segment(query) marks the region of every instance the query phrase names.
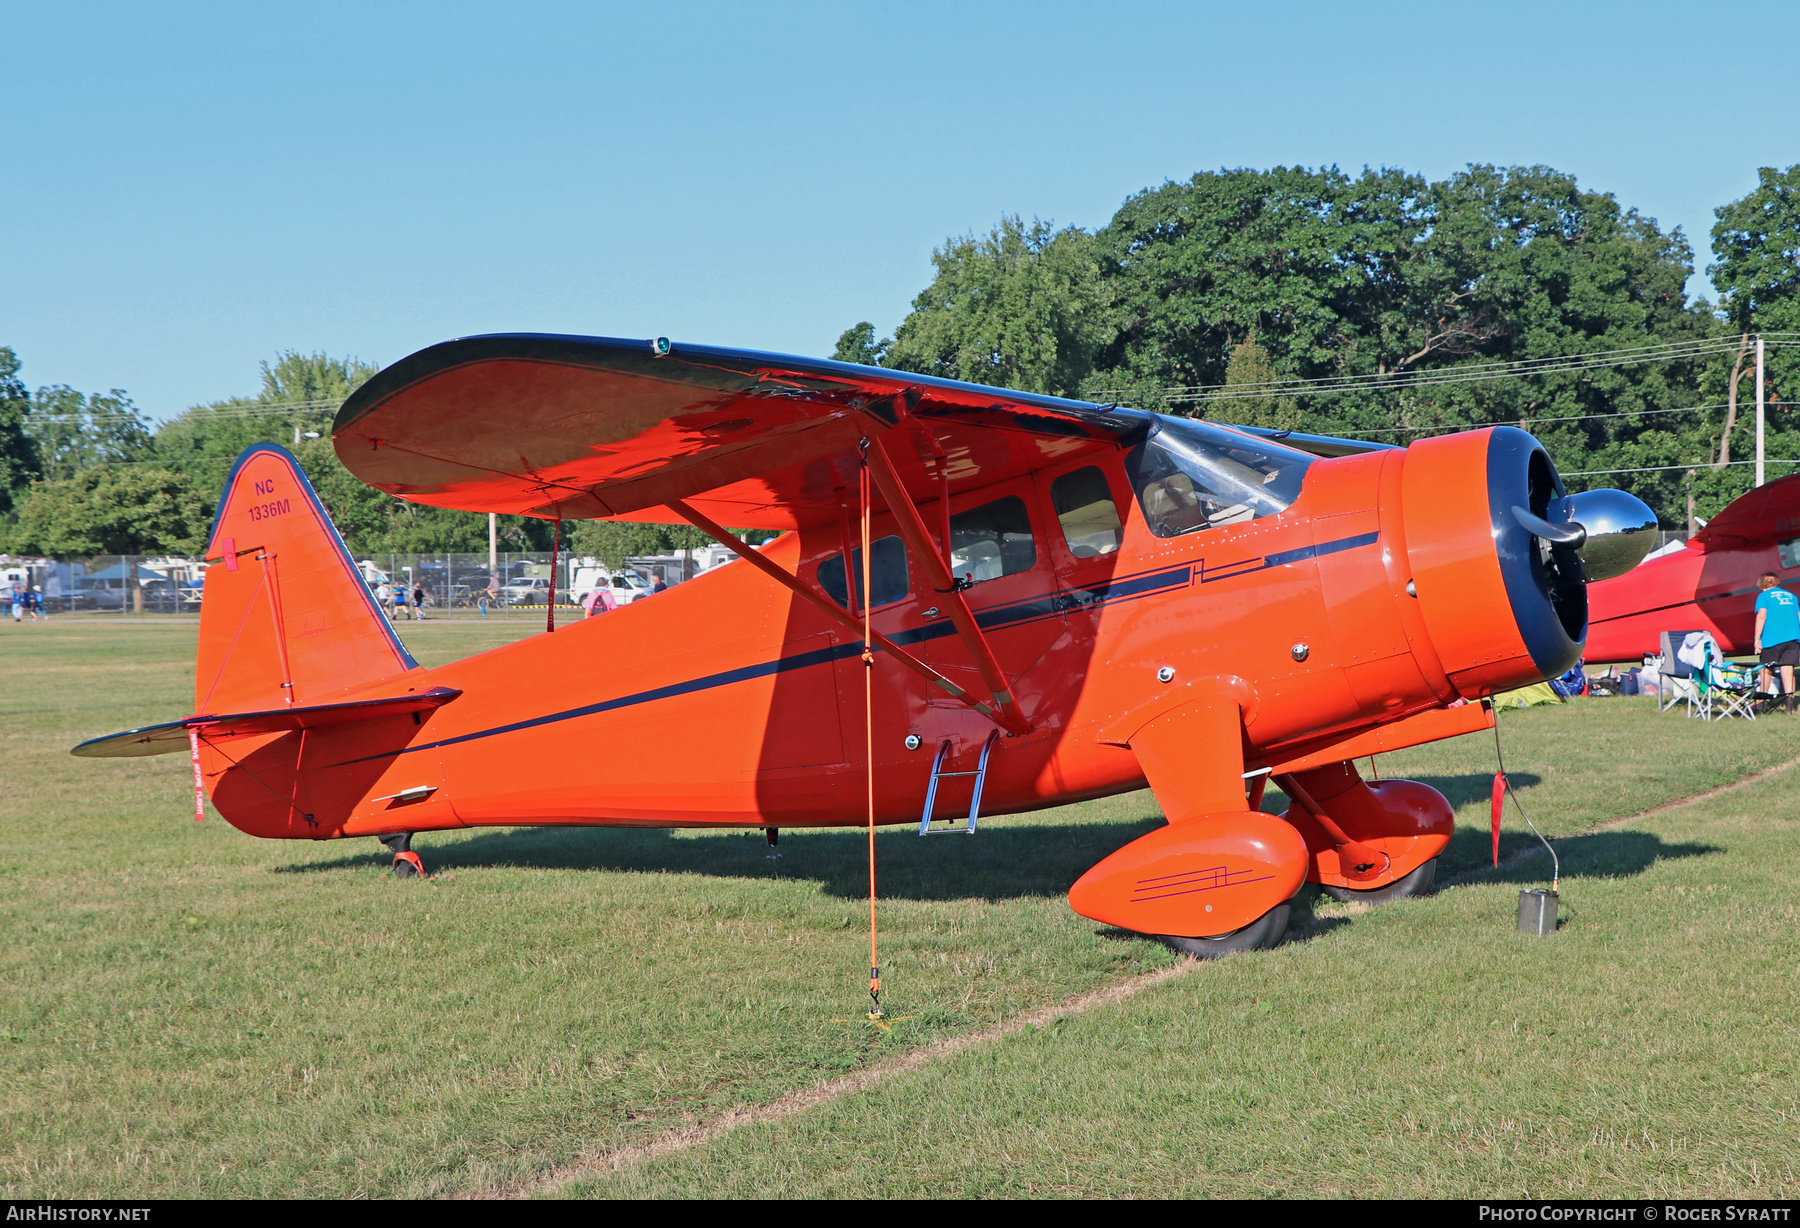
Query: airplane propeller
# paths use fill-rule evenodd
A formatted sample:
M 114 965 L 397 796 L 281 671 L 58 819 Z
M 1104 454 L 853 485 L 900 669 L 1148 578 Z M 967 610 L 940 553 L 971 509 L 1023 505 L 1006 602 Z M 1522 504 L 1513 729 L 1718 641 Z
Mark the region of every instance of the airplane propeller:
M 1581 560 L 1583 577 L 1589 583 L 1613 578 L 1632 570 L 1656 544 L 1657 518 L 1648 506 L 1631 494 L 1615 489 L 1599 489 L 1556 500 L 1546 509 L 1556 520 L 1544 519 L 1515 504 L 1510 510 L 1518 524 L 1548 545 L 1571 547 Z
M 1541 539 L 1554 544 L 1570 545 L 1578 549 L 1584 545 L 1587 539 L 1586 527 L 1578 523 L 1557 525 L 1534 515 L 1518 505 L 1513 505 L 1511 511 L 1516 520 L 1525 528 Z

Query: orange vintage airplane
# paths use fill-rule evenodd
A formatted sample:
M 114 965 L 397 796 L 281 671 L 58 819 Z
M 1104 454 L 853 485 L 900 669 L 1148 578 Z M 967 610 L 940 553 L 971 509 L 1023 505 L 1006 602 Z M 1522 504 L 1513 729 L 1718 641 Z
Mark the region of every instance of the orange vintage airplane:
M 1452 807 L 1424 783 L 1361 780 L 1352 759 L 1491 727 L 1490 693 L 1560 674 L 1580 655 L 1587 619 L 1582 557 L 1634 564 L 1653 536 L 1617 528 L 1655 519 L 1631 497 L 1605 491 L 1567 499 L 1549 456 L 1525 431 L 1496 428 L 1430 439 L 1402 449 L 1247 429 L 826 361 L 689 345 L 564 336 L 498 335 L 447 341 L 386 368 L 342 406 L 332 434 L 343 463 L 375 488 L 428 505 L 545 517 L 687 520 L 743 558 L 653 598 L 434 670 L 417 666 L 384 618 L 293 457 L 273 444 L 247 449 L 228 477 L 210 539 L 193 717 L 82 743 L 84 757 L 190 751 L 197 788 L 241 831 L 269 838 L 377 837 L 394 852 L 396 873 L 423 872 L 410 834 L 485 825 L 755 826 L 768 828 L 920 822 L 954 806 L 957 824 L 1150 786 L 1169 822 L 1092 867 L 1069 892 L 1076 912 L 1204 956 L 1272 944 L 1303 881 L 1373 900 L 1424 890 L 1452 830 Z M 720 525 L 788 530 L 762 549 L 750 549 Z M 1259 811 L 1270 778 L 1294 801 L 1281 816 Z M 865 561 L 859 525 L 867 488 L 872 519 Z M 865 600 L 874 652 L 864 666 Z

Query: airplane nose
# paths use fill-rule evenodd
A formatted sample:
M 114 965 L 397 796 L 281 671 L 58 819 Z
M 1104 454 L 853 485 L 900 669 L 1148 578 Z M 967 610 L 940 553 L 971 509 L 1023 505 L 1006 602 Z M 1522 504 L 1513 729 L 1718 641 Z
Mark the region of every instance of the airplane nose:
M 1573 506 L 1543 446 L 1525 431 L 1503 427 L 1426 439 L 1409 447 L 1402 477 L 1403 522 L 1418 606 L 1446 674 L 1462 695 L 1472 698 L 1562 674 L 1580 657 L 1586 632 L 1587 598 L 1580 548 L 1588 545 L 1589 527 L 1572 519 Z M 1624 532 L 1633 524 L 1628 513 L 1617 523 L 1602 520 L 1597 500 L 1588 514 L 1594 519 L 1596 565 L 1617 565 L 1605 546 L 1654 540 L 1651 534 Z

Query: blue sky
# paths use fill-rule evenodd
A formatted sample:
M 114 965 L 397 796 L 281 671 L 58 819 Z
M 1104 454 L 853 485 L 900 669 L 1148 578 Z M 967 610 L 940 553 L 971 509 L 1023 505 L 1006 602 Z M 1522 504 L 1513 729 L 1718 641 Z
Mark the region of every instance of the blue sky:
M 1393 165 L 1441 177 L 1471 162 L 1550 164 L 1687 234 L 1703 271 L 1713 208 L 1751 189 L 1757 166 L 1800 163 L 1800 109 L 1788 100 L 1800 38 L 1800 6 L 1697 4 L 882 4 L 23 4 L 0 0 L 0 343 L 19 351 L 28 383 L 124 389 L 154 417 L 257 387 L 257 362 L 290 347 L 387 362 L 452 335 L 518 330 L 649 336 L 822 355 L 859 319 L 889 331 L 928 279 L 931 248 L 1010 212 L 1096 227 L 1132 192 L 1208 168 L 1284 164 Z

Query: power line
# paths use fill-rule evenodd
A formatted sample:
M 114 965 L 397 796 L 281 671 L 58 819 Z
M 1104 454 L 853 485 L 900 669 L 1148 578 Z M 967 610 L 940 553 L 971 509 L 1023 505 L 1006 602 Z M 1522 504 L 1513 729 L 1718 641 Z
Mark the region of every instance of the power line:
M 1430 434 L 1434 432 L 1451 433 L 1497 426 L 1518 426 L 1527 421 L 1534 427 L 1540 424 L 1687 413 L 1707 412 L 1727 407 L 1728 402 L 1717 402 L 1687 407 L 1607 412 L 1466 423 L 1443 423 L 1421 426 L 1406 426 L 1333 431 L 1334 435 L 1344 438 L 1356 438 L 1386 434 Z M 101 461 L 95 464 L 147 464 L 168 466 L 190 463 L 223 463 L 231 461 L 235 457 L 216 456 L 212 457 L 159 458 Z M 1769 404 L 1768 408 L 1777 408 L 1789 403 L 1776 401 Z M 1594 472 L 1634 472 L 1638 470 L 1619 470 Z
M 207 420 L 289 416 L 293 413 L 319 412 L 324 413 L 335 412 L 343 403 L 343 399 L 324 398 L 305 401 L 265 403 L 240 409 L 221 410 L 203 406 L 193 407 L 179 415 L 154 425 L 161 427 L 183 419 L 183 415 L 192 415 L 186 420 Z M 127 422 L 151 425 L 138 415 L 116 413 L 94 414 L 36 415 L 28 412 L 23 420 L 25 425 L 70 423 L 79 425 L 107 422 Z
M 1684 464 L 1567 472 L 1559 474 L 1563 477 L 1589 476 L 1682 470 L 1702 470 L 1728 466 L 1751 465 L 1758 462 L 1751 460 L 1730 461 L 1716 466 L 1710 462 L 1703 461 Z M 1800 465 L 1800 460 L 1789 460 L 1765 458 L 1764 465 L 1788 464 L 1793 465 Z
M 1533 425 L 1544 423 L 1578 421 L 1597 419 L 1710 411 L 1725 407 L 1728 403 L 1720 402 L 1704 405 L 1675 408 L 1625 411 L 1493 421 L 1463 424 L 1449 423 L 1429 426 L 1374 428 L 1363 430 L 1334 432 L 1340 437 L 1351 438 L 1381 434 L 1448 432 L 1478 429 L 1491 426 L 1516 426 L 1528 420 Z M 1784 403 L 1772 402 L 1770 408 Z
M 1367 390 L 1383 392 L 1638 365 L 1735 353 L 1741 344 L 1741 338 L 1732 337 L 1665 343 L 1646 346 L 1406 372 L 1308 378 L 1233 385 L 1220 384 L 1171 387 L 1158 390 L 1134 389 L 1099 390 L 1092 395 L 1097 399 L 1126 399 L 1140 395 L 1154 395 L 1169 403 L 1318 395 Z M 1766 348 L 1800 348 L 1800 334 L 1763 334 Z M 1769 341 L 1771 337 L 1795 339 Z
M 1731 353 L 1740 343 L 1734 340 L 1723 339 L 1662 344 L 1628 349 L 1556 356 L 1419 371 L 1324 377 L 1235 385 L 1192 386 L 1162 390 L 1171 399 L 1242 399 L 1281 395 L 1313 395 L 1378 387 L 1383 391 L 1466 382 L 1475 382 L 1633 365 Z
M 210 463 L 231 463 L 238 458 L 234 456 L 158 457 L 127 459 L 100 460 L 78 468 L 95 468 L 103 466 L 148 465 L 168 468 L 191 464 Z
M 1507 365 L 1487 364 L 1471 367 L 1446 368 L 1412 374 L 1323 378 L 1317 381 L 1205 386 L 1169 389 L 1154 393 L 1166 404 L 1329 395 L 1363 391 L 1389 393 L 1428 388 L 1598 370 L 1732 353 L 1729 348 L 1697 348 L 1609 362 L 1568 362 L 1522 369 Z
M 1099 399 L 1129 399 L 1138 395 L 1157 395 L 1167 404 L 1321 395 L 1361 390 L 1390 391 L 1636 365 L 1731 353 L 1742 345 L 1742 338 L 1721 337 L 1424 371 L 1313 378 L 1234 385 L 1199 385 L 1150 390 L 1099 390 L 1092 395 Z M 186 416 L 189 420 L 252 419 L 335 412 L 344 402 L 344 398 L 313 398 L 283 402 L 265 402 L 230 410 L 198 405 L 171 419 L 152 425 L 137 414 L 26 415 L 22 425 L 85 425 L 107 423 L 128 423 L 161 428 Z M 1509 420 L 1477 423 L 1364 429 L 1337 432 L 1349 438 L 1388 434 L 1428 434 L 1517 424 Z M 1533 424 L 1708 411 L 1719 408 L 1722 402 L 1701 406 L 1532 418 Z M 1761 333 L 1766 348 L 1800 348 L 1800 332 Z M 178 464 L 224 457 L 100 462 L 118 464 Z M 1595 472 L 1634 472 L 1646 470 L 1590 471 Z
M 1139 389 L 1097 390 L 1093 395 L 1100 399 L 1155 394 L 1169 401 L 1255 399 L 1271 396 L 1319 395 L 1376 386 L 1382 391 L 1558 373 L 1562 371 L 1607 368 L 1729 353 L 1742 343 L 1740 338 L 1722 337 L 1589 352 L 1419 371 L 1308 378 L 1248 384 L 1179 386 L 1155 390 Z M 283 416 L 293 412 L 336 412 L 346 398 L 314 398 L 282 402 L 262 402 L 231 410 L 197 405 L 156 425 L 160 427 L 189 415 L 207 420 Z M 143 422 L 136 414 L 28 415 L 26 423 L 84 423 L 110 421 Z M 1800 332 L 1762 332 L 1766 348 L 1800 348 Z M 1686 412 L 1675 410 L 1630 412 Z M 1582 418 L 1614 415 L 1578 415 Z

